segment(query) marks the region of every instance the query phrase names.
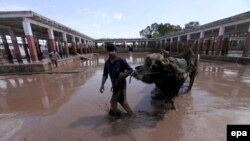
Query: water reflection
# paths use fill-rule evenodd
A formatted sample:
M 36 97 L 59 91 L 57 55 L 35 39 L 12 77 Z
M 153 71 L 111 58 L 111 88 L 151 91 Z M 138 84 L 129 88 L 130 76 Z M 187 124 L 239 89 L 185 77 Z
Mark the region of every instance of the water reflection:
M 7 87 L 7 82 L 3 80 L 0 80 L 0 89 L 3 89 Z
M 135 118 L 129 119 L 124 118 L 120 121 L 113 123 L 105 116 L 107 104 L 111 97 L 111 93 L 109 89 L 112 86 L 109 80 L 105 86 L 106 90 L 102 95 L 97 91 L 101 80 L 103 65 L 108 55 L 102 55 L 97 60 L 78 62 L 65 69 L 72 70 L 84 70 L 84 72 L 78 73 L 66 73 L 24 76 L 11 76 L 0 80 L 0 114 L 22 112 L 29 112 L 36 113 L 35 117 L 29 115 L 24 118 L 25 122 L 11 140 L 23 140 L 25 137 L 29 140 L 115 140 L 181 140 L 183 135 L 183 140 L 201 140 L 212 135 L 223 135 L 225 130 L 221 130 L 228 121 L 237 121 L 244 118 L 246 124 L 249 116 L 249 84 L 250 68 L 246 66 L 218 62 L 214 63 L 208 62 L 200 62 L 198 75 L 193 88 L 189 94 L 180 96 L 175 99 L 176 104 L 178 111 L 171 111 L 167 112 L 163 119 L 159 121 L 153 117 L 151 113 L 158 110 L 150 104 L 150 92 L 154 87 L 154 85 L 148 85 L 136 80 L 132 81 L 127 90 L 128 101 L 136 114 Z M 136 65 L 144 62 L 145 54 L 117 54 L 127 60 L 132 67 Z M 214 131 L 208 134 L 205 132 L 201 133 L 200 131 L 208 131 Z M 5 121 L 18 121 L 12 118 Z M 238 109 L 245 108 L 245 113 Z M 212 140 L 221 140 L 216 137 Z M 217 126 L 219 130 L 213 130 Z M 244 114 L 238 115 L 239 111 Z M 229 110 L 235 108 L 239 108 L 236 110 Z
M 199 73 L 196 78 L 194 86 L 191 91 L 190 100 L 189 98 L 190 104 L 187 110 L 187 114 L 182 122 L 182 126 L 184 133 L 180 140 L 202 140 L 205 138 L 211 138 L 211 140 L 226 140 L 222 133 L 226 131 L 226 124 L 247 124 L 249 120 L 249 110 L 250 106 L 249 104 L 250 100 L 249 96 L 250 90 L 250 85 L 244 80 L 250 80 L 250 78 L 245 77 L 250 75 L 250 67 L 237 64 L 220 62 L 211 62 L 207 61 L 205 62 L 200 62 L 199 67 Z M 209 134 L 206 132 L 199 132 L 205 130 L 209 130 Z M 193 136 L 198 134 L 200 136 Z
M 82 85 L 90 78 L 94 71 L 95 70 L 90 68 L 83 73 L 72 74 L 58 75 L 44 75 L 44 74 L 28 76 L 16 76 L 16 78 L 4 79 L 0 80 L 0 109 L 0 113 L 11 112 L 39 112 L 48 110 L 55 111 L 66 101 L 69 99 L 70 95 L 72 95 L 75 87 L 78 87 Z
M 207 80 L 200 83 L 195 83 L 199 86 L 202 86 L 202 88 L 213 92 L 214 93 L 218 93 L 218 91 L 223 91 L 229 94 L 237 95 L 241 92 L 245 93 L 248 92 L 243 90 L 250 90 L 250 76 L 250 67 L 237 64 L 227 63 L 218 62 L 216 63 L 210 63 L 204 62 L 206 63 L 200 63 L 199 66 L 199 73 L 198 77 L 202 80 Z
M 84 69 L 84 72 L 80 73 L 72 74 L 71 73 L 65 74 L 44 75 L 20 76 L 6 77 L 6 79 L 0 79 L 0 112 L 2 113 L 8 111 L 8 112 L 21 111 L 37 111 L 41 110 L 52 109 L 56 110 L 63 102 L 59 102 L 67 100 L 73 94 L 74 89 L 81 86 L 90 78 L 92 74 L 96 71 L 94 66 L 98 66 L 102 67 L 105 61 L 109 57 L 106 55 L 97 57 L 99 58 L 95 60 L 82 61 L 75 69 Z M 228 94 L 231 94 L 235 96 L 242 92 L 244 90 L 250 90 L 250 68 L 248 67 L 235 64 L 221 63 L 211 63 L 205 62 L 199 64 L 199 73 L 198 77 L 202 80 L 207 80 L 200 82 L 195 82 L 197 86 L 198 86 L 205 90 L 215 93 L 219 91 L 224 91 Z M 144 62 L 145 54 L 117 54 L 128 61 L 132 66 L 137 64 L 141 64 Z
M 131 65 L 141 64 L 144 63 L 145 57 L 148 54 L 142 53 L 135 53 L 129 52 L 131 53 L 126 54 L 128 53 L 122 53 L 118 54 L 120 53 L 117 54 L 119 58 L 120 57 L 124 59 Z M 99 56 L 98 63 L 98 65 L 103 65 L 108 58 L 108 55 L 106 54 L 104 55 Z

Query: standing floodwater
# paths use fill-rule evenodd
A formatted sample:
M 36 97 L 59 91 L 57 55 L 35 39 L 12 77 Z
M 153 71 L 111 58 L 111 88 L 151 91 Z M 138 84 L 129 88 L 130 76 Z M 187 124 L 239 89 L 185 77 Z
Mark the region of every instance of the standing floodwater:
M 70 141 L 105 140 L 143 140 L 147 141 L 162 140 L 181 140 L 185 141 L 194 140 L 226 140 L 226 124 L 250 124 L 250 67 L 237 64 L 217 62 L 211 62 L 201 61 L 199 65 L 199 72 L 192 89 L 189 93 L 180 96 L 175 99 L 177 111 L 171 110 L 166 112 L 163 119 L 153 116 L 157 110 L 151 103 L 150 93 L 154 86 L 145 84 L 132 78 L 131 83 L 127 85 L 127 94 L 128 102 L 135 113 L 135 117 L 131 118 L 123 118 L 115 122 L 110 121 L 108 117 L 107 112 L 111 95 L 110 88 L 111 87 L 110 80 L 107 80 L 104 94 L 99 94 L 103 66 L 106 56 L 99 56 L 98 60 L 88 61 L 66 67 L 62 70 L 75 70 L 67 73 L 42 74 L 32 75 L 0 76 L 0 141 Z M 133 68 L 143 63 L 146 54 L 141 54 L 121 54 Z

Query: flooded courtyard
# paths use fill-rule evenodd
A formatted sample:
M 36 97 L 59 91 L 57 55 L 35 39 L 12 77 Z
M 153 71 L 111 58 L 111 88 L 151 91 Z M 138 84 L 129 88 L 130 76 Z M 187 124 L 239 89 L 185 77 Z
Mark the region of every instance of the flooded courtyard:
M 111 97 L 111 87 L 110 78 L 106 81 L 104 94 L 99 92 L 102 77 L 103 65 L 108 56 L 100 55 L 96 60 L 83 62 L 66 67 L 57 69 L 58 73 L 48 74 L 24 75 L 16 75 L 0 76 L 0 141 L 88 141 L 105 140 L 118 141 L 143 141 L 168 140 L 172 141 L 217 140 L 226 140 L 226 128 L 227 124 L 250 124 L 250 66 L 245 66 L 237 64 L 221 62 L 212 62 L 201 60 L 199 66 L 199 72 L 191 91 L 176 98 L 175 102 L 177 110 L 169 110 L 165 113 L 163 118 L 155 117 L 153 113 L 158 110 L 151 102 L 150 92 L 154 89 L 154 85 L 147 85 L 133 78 L 129 84 L 129 78 L 127 78 L 127 100 L 136 116 L 130 118 L 126 117 L 115 121 L 111 121 L 107 113 L 110 106 L 109 101 Z M 141 53 L 136 53 L 132 54 L 118 54 L 125 58 L 132 68 L 143 63 L 145 54 Z M 60 73 L 61 69 L 65 73 Z

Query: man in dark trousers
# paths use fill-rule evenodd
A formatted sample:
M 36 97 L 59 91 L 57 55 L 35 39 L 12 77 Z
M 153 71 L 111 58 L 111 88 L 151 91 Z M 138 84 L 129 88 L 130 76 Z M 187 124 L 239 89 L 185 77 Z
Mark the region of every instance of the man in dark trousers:
M 130 107 L 127 102 L 126 95 L 126 77 L 131 74 L 133 70 L 125 60 L 121 58 L 116 55 L 116 49 L 114 45 L 112 44 L 108 44 L 106 49 L 107 49 L 109 57 L 109 58 L 105 63 L 104 68 L 102 81 L 100 89 L 100 92 L 103 93 L 104 89 L 104 85 L 108 77 L 108 73 L 109 75 L 111 80 L 112 86 L 112 93 L 113 91 L 112 97 L 110 101 L 111 105 L 111 108 L 109 114 L 114 116 L 118 116 L 120 115 L 120 111 L 118 110 L 117 103 L 119 102 L 124 109 L 125 109 L 129 116 L 131 116 L 133 113 Z

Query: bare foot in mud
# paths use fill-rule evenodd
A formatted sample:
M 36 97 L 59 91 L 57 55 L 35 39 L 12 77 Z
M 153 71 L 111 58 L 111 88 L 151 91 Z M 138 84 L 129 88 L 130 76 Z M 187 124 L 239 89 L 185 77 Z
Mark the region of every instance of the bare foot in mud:
M 135 114 L 133 113 L 125 113 L 119 110 L 118 112 L 114 113 L 113 109 L 112 111 L 111 109 L 108 113 L 109 117 L 110 117 L 111 121 L 118 121 L 120 119 L 124 119 L 131 118 L 135 117 Z

